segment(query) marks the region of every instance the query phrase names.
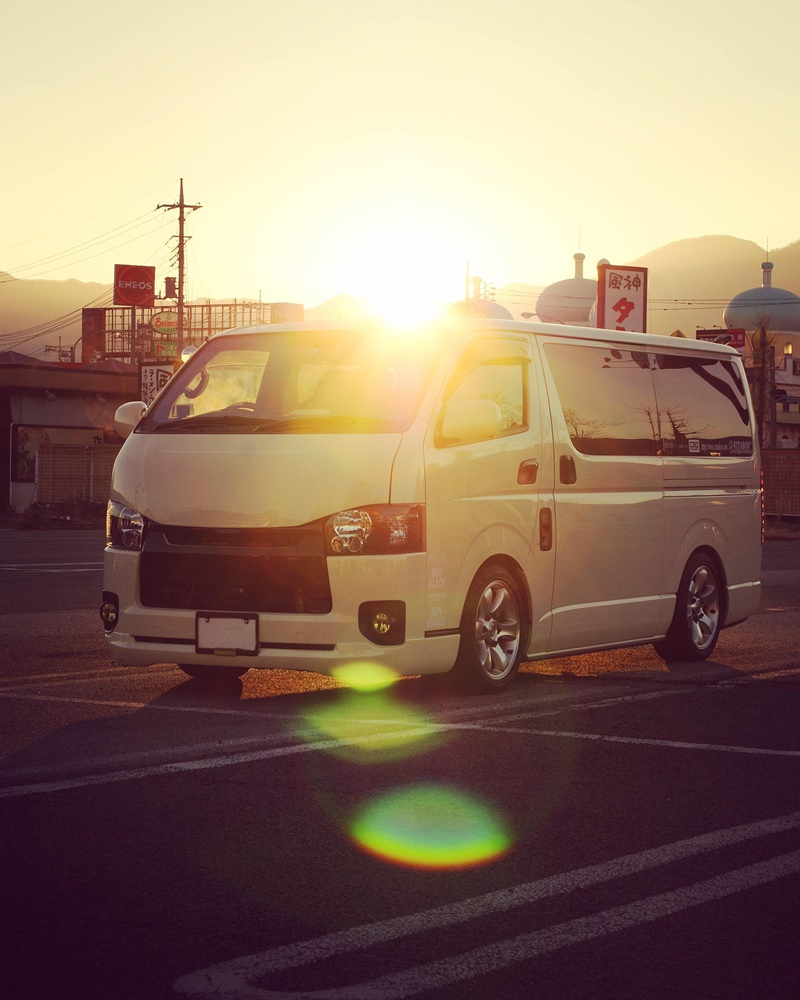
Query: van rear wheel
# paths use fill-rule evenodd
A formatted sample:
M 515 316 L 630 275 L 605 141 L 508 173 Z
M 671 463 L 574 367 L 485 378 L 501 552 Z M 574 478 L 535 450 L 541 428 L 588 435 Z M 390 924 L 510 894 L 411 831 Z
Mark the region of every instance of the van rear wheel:
M 180 669 L 189 676 L 195 679 L 218 682 L 229 682 L 235 680 L 247 673 L 249 668 L 242 668 L 226 667 L 213 664 L 179 664 Z
M 674 616 L 665 639 L 653 644 L 656 651 L 664 660 L 700 661 L 708 657 L 716 646 L 719 635 L 721 622 L 722 598 L 719 571 L 713 559 L 705 553 L 696 553 L 687 563 L 677 592 Z
M 470 588 L 462 615 L 460 629 L 461 638 L 454 672 L 455 678 L 461 686 L 474 691 L 495 691 L 506 687 L 517 673 L 525 648 L 526 632 L 524 609 L 525 605 L 519 586 L 513 575 L 502 564 L 489 564 L 477 575 Z

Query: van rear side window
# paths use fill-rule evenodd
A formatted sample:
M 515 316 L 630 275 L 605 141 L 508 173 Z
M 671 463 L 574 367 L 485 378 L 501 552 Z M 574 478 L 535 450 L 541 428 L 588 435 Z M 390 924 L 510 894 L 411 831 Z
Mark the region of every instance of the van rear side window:
M 708 358 L 553 343 L 544 345 L 546 355 L 556 386 L 570 438 L 576 450 L 589 455 L 651 455 L 703 457 L 747 457 L 753 454 L 753 438 L 746 387 L 737 366 L 731 361 Z
M 677 456 L 721 457 L 726 456 L 747 457 L 753 455 L 753 437 L 746 391 L 739 369 L 730 361 L 663 354 L 658 354 L 654 375 L 660 418 L 663 454 Z

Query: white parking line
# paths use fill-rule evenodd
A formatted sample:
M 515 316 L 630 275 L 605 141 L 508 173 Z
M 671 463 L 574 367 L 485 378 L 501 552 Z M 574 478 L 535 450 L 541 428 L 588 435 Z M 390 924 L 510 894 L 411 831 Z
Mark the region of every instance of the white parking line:
M 177 993 L 220 1000 L 351 1000 L 355 995 L 364 1000 L 395 1000 L 461 982 L 555 950 L 629 928 L 757 886 L 800 871 L 800 851 L 791 852 L 676 889 L 479 948 L 366 982 L 318 991 L 278 992 L 255 984 L 280 970 L 305 967 L 323 959 L 353 953 L 378 944 L 508 911 L 512 909 L 737 844 L 800 827 L 800 813 L 796 813 L 697 836 L 602 863 L 418 913 L 361 926 L 214 965 L 179 978 L 172 986 Z
M 492 731 L 513 734 L 526 734 L 538 736 L 636 745 L 661 747 L 673 749 L 681 749 L 783 757 L 800 757 L 800 750 L 783 750 L 771 748 L 750 747 L 734 745 L 697 743 L 632 737 L 616 736 L 599 733 L 589 733 L 499 726 L 471 726 L 466 723 L 456 726 L 450 726 L 446 728 L 462 728 L 491 729 Z
M 536 736 L 618 743 L 636 746 L 654 746 L 671 749 L 720 752 L 777 757 L 800 757 L 800 751 L 695 743 L 610 736 L 603 734 L 507 727 L 474 723 L 453 723 L 434 722 L 425 725 L 344 739 L 319 740 L 242 753 L 156 765 L 149 767 L 84 776 L 71 779 L 0 788 L 0 798 L 14 798 L 161 776 L 176 773 L 207 770 L 299 754 L 375 743 L 402 738 L 411 739 L 437 732 L 468 730 L 490 732 L 501 732 L 524 736 Z M 383 720 L 360 720 L 355 721 L 372 725 Z M 226 715 L 225 710 L 214 710 Z
M 32 573 L 45 573 L 52 574 L 75 573 L 98 572 L 102 571 L 102 564 L 55 564 L 47 566 L 35 567 L 31 565 L 0 565 L 0 571 Z
M 22 690 L 6 689 L 0 691 L 0 698 L 9 699 L 101 706 L 130 709 L 138 711 L 147 710 L 201 714 L 239 716 L 254 718 L 257 713 L 251 712 L 246 712 L 240 709 L 220 709 L 203 706 L 164 705 L 140 701 L 125 701 L 109 699 L 93 699 L 82 697 L 59 696 L 47 694 L 38 694 Z
M 439 727 L 414 727 L 416 728 L 348 739 L 321 740 L 311 743 L 298 743 L 269 749 L 173 763 L 167 763 L 124 771 L 117 771 L 104 774 L 82 776 L 77 778 L 0 788 L 0 799 L 25 797 L 31 795 L 49 793 L 167 775 L 177 773 L 206 770 L 292 755 L 389 740 L 396 740 L 398 736 L 412 738 L 416 736 L 425 735 Z

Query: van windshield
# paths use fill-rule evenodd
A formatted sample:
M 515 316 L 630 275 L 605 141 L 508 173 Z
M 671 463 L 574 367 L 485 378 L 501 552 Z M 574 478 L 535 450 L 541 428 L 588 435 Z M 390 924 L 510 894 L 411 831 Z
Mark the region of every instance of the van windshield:
M 403 431 L 410 425 L 430 377 L 435 357 L 429 338 L 386 336 L 378 331 L 300 331 L 223 336 L 208 342 L 178 371 L 137 427 L 140 432 L 221 433 L 382 433 Z

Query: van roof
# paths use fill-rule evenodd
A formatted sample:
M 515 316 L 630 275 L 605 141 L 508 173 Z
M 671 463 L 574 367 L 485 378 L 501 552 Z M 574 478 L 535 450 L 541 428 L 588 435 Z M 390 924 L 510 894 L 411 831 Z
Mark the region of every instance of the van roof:
M 465 336 L 479 332 L 536 333 L 551 337 L 577 339 L 607 344 L 612 343 L 654 350 L 668 348 L 681 351 L 710 353 L 726 357 L 739 356 L 739 352 L 728 345 L 714 342 L 656 334 L 511 320 L 485 319 L 456 319 L 448 318 L 426 324 L 425 329 L 431 332 L 455 336 Z M 314 321 L 268 324 L 230 329 L 214 335 L 213 339 L 237 335 L 310 331 L 329 332 L 360 330 L 397 330 L 388 324 L 359 320 L 352 321 L 339 320 L 335 321 Z

